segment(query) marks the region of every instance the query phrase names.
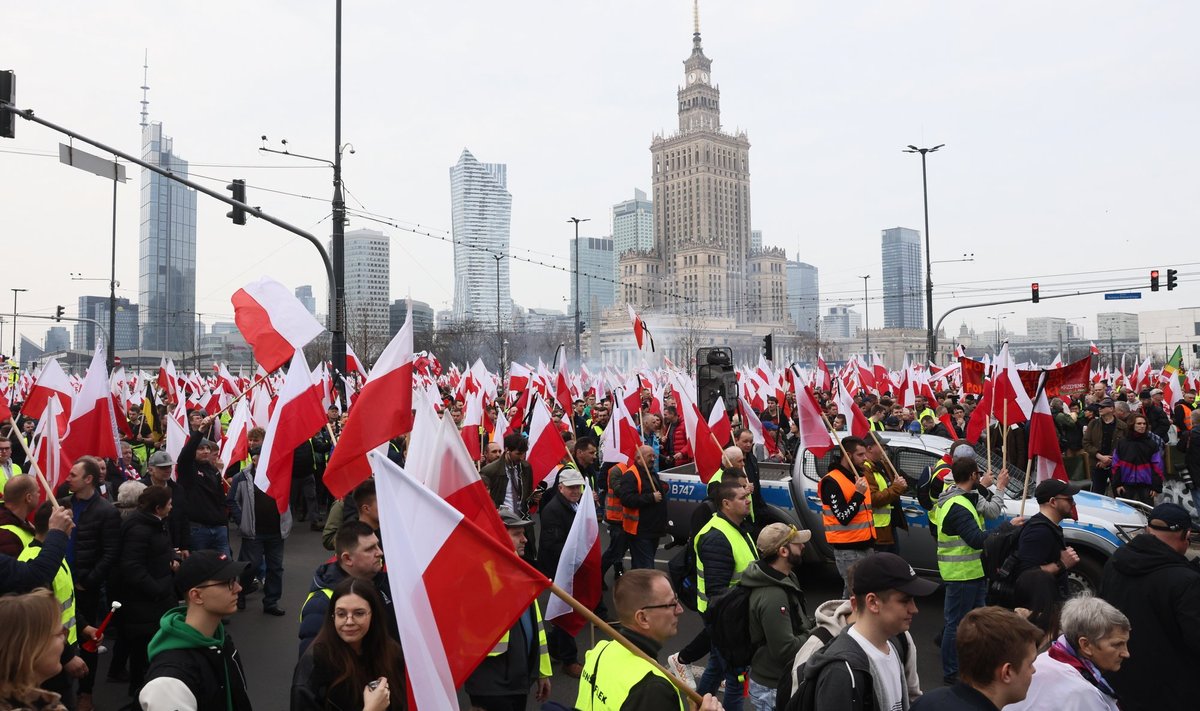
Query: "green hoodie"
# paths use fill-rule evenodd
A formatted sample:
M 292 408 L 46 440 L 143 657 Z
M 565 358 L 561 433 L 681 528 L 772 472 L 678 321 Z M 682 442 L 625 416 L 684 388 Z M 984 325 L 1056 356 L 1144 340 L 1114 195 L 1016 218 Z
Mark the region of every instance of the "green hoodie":
M 755 652 L 751 662 L 751 679 L 771 689 L 778 687 L 780 679 L 790 668 L 796 653 L 807 640 L 814 626 L 804 606 L 804 594 L 794 573 L 784 576 L 759 560 L 746 567 L 739 585 L 750 589 L 749 608 L 750 625 L 749 636 Z
M 214 637 L 206 636 L 186 623 L 186 605 L 172 609 L 164 614 L 160 620 L 160 629 L 154 636 L 147 647 L 148 659 L 152 660 L 160 653 L 171 650 L 223 648 L 225 644 L 225 632 L 223 623 L 218 623 Z M 226 699 L 226 709 L 230 710 L 234 707 L 227 658 L 224 665 L 224 684 Z

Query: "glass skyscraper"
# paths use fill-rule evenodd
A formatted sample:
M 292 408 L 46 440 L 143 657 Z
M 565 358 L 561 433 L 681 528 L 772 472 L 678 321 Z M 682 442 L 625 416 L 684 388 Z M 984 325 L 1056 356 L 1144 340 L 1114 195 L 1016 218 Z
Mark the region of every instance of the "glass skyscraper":
M 139 320 L 142 332 L 142 348 L 147 350 L 192 352 L 195 333 L 196 253 L 196 194 L 194 190 L 150 171 L 143 169 L 141 182 L 140 240 L 139 255 Z M 164 135 L 161 123 L 154 122 L 142 128 L 142 159 L 168 170 L 184 178 L 188 177 L 188 163 L 173 153 L 173 139 Z
M 457 321 L 470 320 L 496 326 L 498 300 L 501 323 L 512 324 L 509 270 L 510 231 L 512 196 L 507 190 L 506 164 L 481 163 L 465 148 L 456 164 L 450 168 L 455 280 L 453 315 Z
M 786 267 L 788 313 L 798 333 L 816 333 L 820 315 L 819 300 L 819 270 L 814 265 L 797 261 L 788 261 Z
M 884 308 L 884 328 L 925 329 L 925 322 L 921 235 L 919 231 L 901 227 L 882 230 L 882 265 Z
M 590 329 L 595 318 L 595 312 L 613 306 L 616 299 L 616 284 L 614 278 L 616 263 L 613 239 L 605 238 L 580 237 L 578 246 L 575 239 L 571 237 L 569 251 L 571 275 L 569 299 L 570 303 L 568 315 L 573 321 L 576 309 L 574 296 L 578 293 L 580 301 L 580 318 Z M 578 264 L 578 275 L 573 271 Z M 576 250 L 580 250 L 576 262 Z

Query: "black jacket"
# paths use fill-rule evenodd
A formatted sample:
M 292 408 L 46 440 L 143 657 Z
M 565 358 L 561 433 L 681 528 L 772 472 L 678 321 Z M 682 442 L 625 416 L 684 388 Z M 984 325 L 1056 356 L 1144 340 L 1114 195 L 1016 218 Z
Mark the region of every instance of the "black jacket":
M 618 492 L 619 498 L 623 506 L 638 510 L 638 520 L 637 536 L 657 539 L 667 532 L 668 515 L 667 508 L 667 496 L 669 489 L 653 472 L 644 475 L 639 467 L 625 473 L 621 476 Z M 655 502 L 653 494 L 656 489 L 662 493 L 662 501 Z M 638 478 L 642 478 L 642 486 L 639 494 Z
M 332 670 L 323 665 L 316 663 L 311 647 L 301 657 L 294 671 L 291 693 L 290 711 L 351 711 L 362 707 L 358 697 L 362 690 L 356 693 L 344 682 L 335 687 L 329 688 L 333 678 Z M 389 679 L 390 700 L 389 711 L 396 711 L 406 708 L 405 672 L 402 666 Z
M 868 656 L 855 639 L 848 635 L 849 626 L 823 648 L 815 652 L 806 663 L 804 669 L 804 680 L 815 685 L 815 709 L 837 709 L 841 711 L 874 711 L 878 708 L 873 677 Z M 900 654 L 900 668 L 904 670 L 908 644 L 893 637 L 892 644 Z M 907 686 L 902 678 L 901 685 L 903 693 L 907 694 Z M 906 700 L 904 708 L 909 708 Z
M 74 536 L 74 558 L 71 567 L 75 584 L 96 593 L 107 579 L 117 563 L 120 545 L 121 517 L 115 506 L 97 490 L 76 518 Z M 74 505 L 73 498 L 69 497 L 62 504 L 70 508 Z
M 316 569 L 310 588 L 310 594 L 302 608 L 298 635 L 300 639 L 299 654 L 303 655 L 320 630 L 331 599 L 322 590 L 331 590 L 348 577 L 345 571 L 334 561 L 323 564 Z M 399 634 L 391 596 L 390 586 L 385 572 L 380 572 L 375 577 L 373 582 L 384 603 L 387 613 L 386 618 L 390 636 L 399 642 Z
M 294 450 L 293 457 L 292 476 L 293 480 L 301 480 L 309 478 L 324 470 L 325 454 L 331 450 L 331 444 L 323 428 L 315 436 L 300 445 Z
M 122 629 L 134 635 L 152 635 L 158 628 L 161 616 L 176 605 L 177 599 L 170 565 L 175 556 L 165 521 L 145 511 L 136 511 L 121 525 L 121 545 L 118 564 L 109 582 L 110 596 L 123 602 L 118 617 Z
M 558 495 L 549 500 L 541 510 L 539 514 L 541 521 L 541 531 L 538 552 L 537 568 L 548 577 L 554 578 L 565 542 L 575 517 L 575 512 L 565 497 Z
M 226 525 L 227 515 L 225 507 L 225 494 L 221 479 L 221 473 L 212 464 L 197 461 L 195 454 L 204 435 L 194 430 L 178 456 L 176 467 L 177 482 L 186 492 L 186 511 L 188 520 L 192 524 L 209 527 Z
M 1192 708 L 1200 694 L 1200 676 L 1195 672 L 1200 666 L 1200 570 L 1190 561 L 1150 534 L 1144 533 L 1116 551 L 1104 568 L 1099 594 L 1128 617 L 1132 628 L 1129 644 L 1130 656 L 1117 672 L 1106 675 L 1117 693 L 1125 710 L 1183 708 Z
M 177 481 L 167 480 L 167 487 L 171 491 L 172 509 L 166 520 L 166 529 L 171 539 L 172 547 L 177 548 L 182 551 L 190 550 L 190 525 L 188 520 L 187 503 L 187 494 Z
M 234 711 L 251 711 L 252 707 L 248 692 L 246 678 L 239 654 L 227 630 L 222 647 L 199 647 L 166 650 L 152 657 L 146 676 L 147 685 L 156 679 L 166 677 L 181 680 L 196 699 L 198 710 L 222 711 L 230 707 Z M 146 703 L 148 695 L 145 687 L 140 696 L 143 708 L 152 711 L 167 711 L 168 707 L 161 704 L 162 698 L 154 695 L 160 705 Z M 227 703 L 227 685 L 231 704 Z M 225 659 L 231 662 L 226 666 Z
M 997 707 L 986 697 L 978 691 L 960 682 L 952 686 L 935 689 L 925 694 L 913 704 L 910 711 L 998 711 Z
M 734 553 L 728 540 L 723 532 L 713 528 L 696 540 L 698 564 L 703 566 L 706 597 L 711 600 L 729 587 L 732 579 L 736 573 Z M 741 527 L 734 525 L 722 512 L 715 515 L 744 533 L 746 543 L 757 558 L 757 550 L 747 530 L 748 519 Z
M 1019 535 L 1017 551 L 1018 561 L 1013 576 L 1019 575 L 1025 571 L 1060 560 L 1062 551 L 1066 548 L 1065 536 L 1060 525 L 1056 524 L 1039 512 L 1028 519 Z M 1065 599 L 1067 591 L 1067 574 L 1065 569 L 1058 572 L 1055 577 L 1060 591 L 1060 597 Z
M 767 507 L 760 483 L 760 477 L 759 462 L 753 452 L 744 454 L 744 464 L 743 468 L 747 476 L 748 481 L 752 484 L 754 493 L 751 497 L 752 511 L 752 520 L 760 527 L 766 525 L 765 517 Z
M 51 587 L 64 558 L 69 538 L 62 532 L 57 530 L 50 530 L 42 544 L 42 549 L 36 557 L 27 561 L 18 561 L 15 557 L 0 554 L 0 594 L 15 593 L 24 593 L 39 587 Z

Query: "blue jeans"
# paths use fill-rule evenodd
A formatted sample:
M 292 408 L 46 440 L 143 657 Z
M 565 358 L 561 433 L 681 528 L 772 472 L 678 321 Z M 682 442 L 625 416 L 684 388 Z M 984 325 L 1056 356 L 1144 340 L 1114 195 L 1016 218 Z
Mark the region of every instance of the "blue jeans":
M 250 563 L 242 579 L 243 588 L 247 587 L 261 567 L 265 563 L 266 571 L 263 587 L 264 594 L 263 601 L 264 609 L 277 606 L 282 594 L 284 547 L 284 539 L 278 534 L 261 534 L 254 537 L 246 537 L 242 539 L 242 549 Z
M 977 580 L 963 581 L 945 581 L 944 619 L 945 625 L 941 646 L 941 654 L 944 679 L 954 677 L 958 671 L 956 643 L 957 628 L 960 621 L 972 610 L 986 605 L 987 580 L 983 578 Z
M 631 569 L 655 569 L 655 564 L 654 556 L 658 548 L 658 537 L 626 536 L 631 555 Z
M 232 556 L 229 542 L 228 529 L 227 525 L 215 526 L 205 526 L 193 523 L 190 527 L 191 551 L 208 550 L 213 550 L 228 556 Z
M 777 689 L 768 687 L 758 683 L 751 679 L 749 683 L 749 693 L 756 711 L 775 711 L 777 698 Z
M 718 690 L 722 676 L 725 681 L 725 692 L 722 706 L 727 711 L 741 711 L 744 691 L 744 681 L 749 668 L 729 668 L 714 645 L 710 651 L 708 661 L 702 676 L 697 684 L 697 691 L 701 696 L 711 693 L 715 694 Z

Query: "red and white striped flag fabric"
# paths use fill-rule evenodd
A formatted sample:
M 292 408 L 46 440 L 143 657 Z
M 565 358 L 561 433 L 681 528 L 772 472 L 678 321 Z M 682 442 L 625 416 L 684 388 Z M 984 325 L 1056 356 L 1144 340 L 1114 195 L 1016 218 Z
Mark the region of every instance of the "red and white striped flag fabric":
M 220 451 L 220 460 L 228 466 L 246 459 L 249 455 L 248 432 L 250 428 L 250 409 L 246 398 L 242 398 L 236 405 L 229 427 L 225 433 L 225 438 Z
M 643 349 L 645 341 L 649 341 L 651 352 L 655 351 L 653 338 L 643 319 L 636 312 L 631 305 L 627 305 L 629 315 L 631 319 L 636 343 L 639 350 Z
M 425 434 L 426 428 L 422 427 L 420 433 L 415 423 L 406 470 L 482 530 L 491 534 L 504 545 L 511 545 L 511 541 L 475 465 L 458 434 L 457 427 L 451 417 L 447 416 L 439 420 L 434 413 L 428 411 L 424 423 L 428 428 L 429 435 L 419 439 L 418 434 Z M 385 450 L 374 450 L 383 454 Z
M 600 600 L 602 591 L 601 558 L 598 521 L 595 506 L 591 505 L 593 496 L 591 487 L 585 480 L 583 495 L 576 509 L 575 516 L 564 545 L 554 579 L 557 585 L 589 609 L 594 609 Z M 572 636 L 576 636 L 586 624 L 586 620 L 558 597 L 552 595 L 547 606 L 545 619 L 552 622 Z
M 63 444 L 69 457 L 74 460 L 86 454 L 106 459 L 118 459 L 120 452 L 119 441 L 104 352 L 98 343 L 79 393 L 75 397 Z
M 388 554 L 389 584 L 396 609 L 405 611 L 396 617 L 404 650 L 410 694 L 418 710 L 429 711 L 458 708 L 456 690 L 543 590 L 549 586 L 550 581 L 516 555 L 511 545 L 505 546 L 377 451 L 369 455 L 376 478 L 383 545 Z
M 359 358 L 348 343 L 346 345 L 346 368 L 347 374 L 358 374 L 363 377 L 367 377 L 367 370 Z M 408 326 L 409 321 L 405 321 L 405 326 Z M 408 305 L 409 310 L 411 313 L 411 304 Z M 411 356 L 411 346 L 409 350 Z
M 531 416 L 528 440 L 529 446 L 527 458 L 532 470 L 532 480 L 535 487 L 542 483 L 556 467 L 560 465 L 567 454 L 567 448 L 559 430 L 554 426 L 550 411 L 544 399 L 538 397 Z
M 799 431 L 801 447 L 813 453 L 814 457 L 819 458 L 823 456 L 837 445 L 824 422 L 820 408 L 812 391 L 808 386 L 804 386 L 796 394 L 797 405 L 799 418 Z
M 340 498 L 370 476 L 371 470 L 366 456 L 368 452 L 411 430 L 413 426 L 412 396 L 413 390 L 413 338 L 411 304 L 404 324 L 379 357 L 364 386 L 358 395 L 325 471 L 323 482 L 333 496 Z
M 1053 478 L 1068 481 L 1068 477 L 1062 457 L 1057 431 L 1044 389 L 1040 387 L 1030 420 L 1028 452 L 1029 456 L 1037 456 L 1036 465 L 1036 482 L 1039 483 L 1047 479 Z
M 57 394 L 61 411 L 58 415 L 61 419 L 61 429 L 65 430 L 66 424 L 69 420 L 72 403 L 75 392 L 68 377 L 61 367 L 57 360 L 51 359 L 43 367 L 25 399 L 21 411 L 25 417 L 41 420 L 50 397 Z
M 44 409 L 45 417 L 40 418 L 34 433 L 36 443 L 32 454 L 52 490 L 58 487 L 65 479 L 73 463 L 63 450 L 61 443 L 65 430 L 58 425 L 62 414 L 62 406 L 57 395 L 52 393 Z
M 243 336 L 251 346 L 256 360 L 269 372 L 278 369 L 291 359 L 295 351 L 300 350 L 325 330 L 286 286 L 265 276 L 235 292 L 231 298 L 236 325 Z
M 847 422 L 848 431 L 855 437 L 866 438 L 870 431 L 870 422 L 852 398 L 843 381 L 839 380 L 839 386 L 835 398 L 839 414 L 844 415 Z
M 778 455 L 778 446 L 774 436 L 767 436 L 764 431 L 762 422 L 744 396 L 740 396 L 739 399 L 742 422 L 753 435 L 755 444 L 763 444 L 768 456 Z
M 725 446 L 732 441 L 732 425 L 729 419 L 723 397 L 718 396 L 709 415 L 707 422 L 711 434 L 720 445 Z
M 289 508 L 294 450 L 316 434 L 326 423 L 326 416 L 320 400 L 319 387 L 313 384 L 311 375 L 301 351 L 296 350 L 269 420 L 255 475 L 255 485 L 274 499 L 281 514 Z

